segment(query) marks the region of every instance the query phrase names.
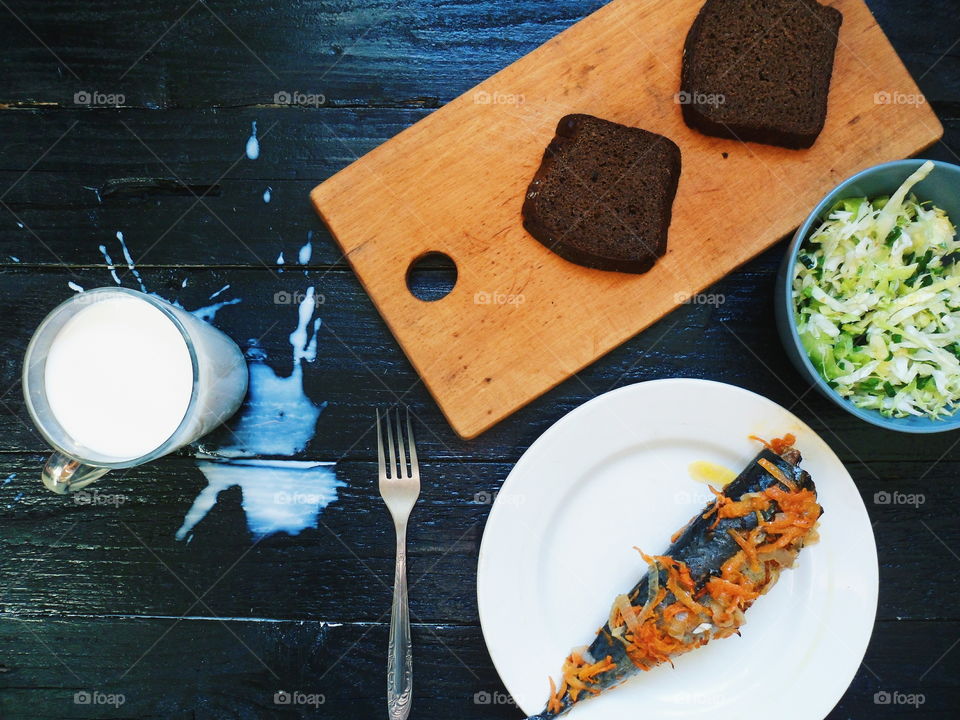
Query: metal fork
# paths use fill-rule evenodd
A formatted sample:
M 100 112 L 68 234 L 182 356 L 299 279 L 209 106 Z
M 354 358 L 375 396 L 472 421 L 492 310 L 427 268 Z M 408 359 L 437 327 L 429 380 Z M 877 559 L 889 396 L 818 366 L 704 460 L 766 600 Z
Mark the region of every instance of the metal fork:
M 419 469 L 409 410 L 406 411 L 406 442 L 409 458 L 408 468 L 404 447 L 404 439 L 398 410 L 396 414 L 396 436 L 399 459 L 396 452 L 389 411 L 384 412 L 389 459 L 384 456 L 384 435 L 381 425 L 381 414 L 379 409 L 376 413 L 377 422 L 379 473 L 379 485 L 380 493 L 394 521 L 396 532 L 396 562 L 387 669 L 387 701 L 390 720 L 405 720 L 409 715 L 412 696 L 412 658 L 406 572 L 406 531 L 409 515 L 420 493 Z

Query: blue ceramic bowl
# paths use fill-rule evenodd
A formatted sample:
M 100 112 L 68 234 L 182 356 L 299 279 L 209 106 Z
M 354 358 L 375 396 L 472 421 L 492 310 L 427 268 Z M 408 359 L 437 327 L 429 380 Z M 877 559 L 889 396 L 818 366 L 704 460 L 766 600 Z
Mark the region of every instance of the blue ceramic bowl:
M 778 275 L 775 308 L 779 334 L 790 359 L 803 376 L 815 384 L 818 390 L 840 407 L 861 419 L 880 427 L 908 433 L 936 433 L 960 428 L 960 411 L 945 419 L 935 420 L 920 417 L 888 418 L 874 410 L 857 408 L 853 403 L 836 393 L 818 373 L 801 344 L 794 319 L 792 285 L 799 248 L 804 241 L 822 222 L 829 209 L 839 200 L 852 197 L 865 197 L 890 196 L 925 160 L 911 159 L 883 164 L 865 170 L 841 183 L 818 204 L 798 230 L 783 261 Z M 936 168 L 925 179 L 913 188 L 913 193 L 922 201 L 928 201 L 945 210 L 954 223 L 960 226 L 960 166 L 934 160 Z

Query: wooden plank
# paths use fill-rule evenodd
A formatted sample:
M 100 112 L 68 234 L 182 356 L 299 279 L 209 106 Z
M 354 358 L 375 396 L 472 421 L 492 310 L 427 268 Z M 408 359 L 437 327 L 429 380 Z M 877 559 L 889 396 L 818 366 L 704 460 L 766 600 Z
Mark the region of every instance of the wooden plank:
M 112 478 L 96 488 L 101 497 L 84 502 L 52 495 L 41 487 L 36 475 L 42 456 L 0 455 L 0 521 L 5 529 L 0 539 L 0 605 L 4 613 L 65 616 L 130 614 L 259 617 L 367 622 L 382 620 L 391 605 L 395 542 L 393 524 L 376 490 L 376 463 L 338 463 L 339 498 L 320 513 L 318 524 L 293 537 L 282 532 L 258 541 L 248 530 L 239 486 L 222 492 L 215 506 L 184 542 L 174 538 L 187 512 L 206 482 L 192 458 L 174 458 Z M 408 535 L 412 617 L 419 622 L 477 622 L 474 578 L 482 528 L 491 504 L 483 500 L 494 493 L 505 470 L 501 464 L 430 463 Z M 2 481 L 16 472 L 10 484 Z
M 344 1 L 296 0 L 265 10 L 257 0 L 236 0 L 227 10 L 220 2 L 207 3 L 227 23 L 230 31 L 199 5 L 178 22 L 177 18 L 190 6 L 111 8 L 109 13 L 83 0 L 32 3 L 27 0 L 10 0 L 6 3 L 80 78 L 76 78 L 9 13 L 0 14 L 6 62 L 18 71 L 0 75 L 0 105 L 73 108 L 73 94 L 82 89 L 124 93 L 127 106 L 155 109 L 216 106 L 222 108 L 269 104 L 279 90 L 323 93 L 331 104 L 415 104 L 431 107 L 447 102 L 528 52 L 604 4 L 601 0 L 513 0 L 508 4 L 477 0 L 410 0 L 399 5 L 389 0 L 369 0 L 360 8 Z M 916 78 L 941 56 L 936 72 L 923 76 L 921 86 L 931 100 L 957 99 L 960 88 L 960 58 L 950 47 L 957 33 L 943 30 L 955 24 L 955 8 L 951 0 L 912 3 L 901 0 L 869 0 L 869 6 Z M 273 31 L 261 31 L 266 23 Z
M 340 461 L 335 470 L 344 485 L 335 501 L 320 514 L 318 526 L 291 538 L 283 533 L 256 542 L 247 529 L 240 487 L 225 490 L 207 517 L 196 527 L 189 542 L 177 541 L 174 536 L 205 480 L 191 457 L 172 457 L 103 481 L 98 491 L 118 501 L 84 504 L 48 493 L 38 482 L 41 455 L 0 454 L 0 605 L 5 613 L 63 616 L 109 614 L 179 615 L 189 609 L 197 595 L 214 586 L 190 614 L 375 622 L 390 606 L 394 543 L 393 526 L 376 492 L 376 461 Z M 955 562 L 949 549 L 960 547 L 960 528 L 943 508 L 960 502 L 960 492 L 954 480 L 960 467 L 956 454 L 931 469 L 929 461 L 850 464 L 874 524 L 881 566 L 880 619 L 960 620 L 954 597 L 960 586 L 955 574 L 944 571 Z M 482 463 L 426 458 L 423 467 L 423 489 L 409 529 L 411 611 L 422 622 L 478 622 L 474 587 L 480 540 L 492 499 L 513 463 Z M 918 582 L 917 577 L 937 578 L 935 582 Z
M 130 618 L 86 618 L 61 620 L 37 619 L 6 620 L 0 644 L 0 712 L 6 720 L 39 720 L 126 717 L 190 720 L 197 718 L 375 718 L 384 713 L 385 689 L 382 679 L 387 640 L 387 625 L 350 624 L 329 627 L 317 622 L 259 622 Z M 850 718 L 953 720 L 960 697 L 960 654 L 950 653 L 934 664 L 960 632 L 960 623 L 879 622 L 863 668 L 827 720 L 846 720 Z M 472 720 L 511 720 L 520 716 L 493 670 L 478 627 L 414 624 L 414 711 L 418 717 Z M 320 706 L 278 707 L 272 700 L 279 689 L 325 695 Z M 121 707 L 76 705 L 74 693 L 95 691 L 125 695 Z M 875 704 L 874 694 L 881 691 L 924 694 L 924 704 L 917 706 Z
M 131 618 L 102 619 L 89 617 L 69 620 L 5 620 L 5 632 L 0 637 L 0 660 L 8 669 L 0 675 L 0 711 L 5 720 L 103 717 L 184 719 L 203 718 L 313 718 L 380 717 L 386 712 L 386 689 L 383 680 L 387 653 L 387 624 L 353 624 L 330 626 L 317 622 L 229 621 Z M 473 703 L 474 694 L 483 690 L 505 693 L 487 656 L 478 627 L 412 625 L 416 672 L 416 713 L 422 717 L 517 717 L 513 705 L 487 706 Z M 118 707 L 76 704 L 73 694 L 85 691 L 124 695 L 125 702 Z M 278 706 L 273 697 L 280 690 L 324 697 L 315 704 L 304 698 L 296 705 Z
M 296 0 L 268 8 L 252 0 L 191 6 L 104 9 L 73 0 L 38 5 L 10 0 L 9 7 L 62 58 L 63 66 L 11 15 L 0 16 L 8 43 L 4 57 L 20 70 L 0 80 L 8 89 L 0 98 L 72 105 L 73 93 L 81 89 L 124 93 L 128 105 L 157 108 L 211 105 L 270 104 L 278 90 L 323 93 L 330 103 L 427 104 L 452 97 L 531 50 L 602 4 L 604 0 L 519 0 L 506 5 L 481 1 L 415 0 L 399 4 L 390 0 L 372 0 L 362 3 L 320 0 Z
M 107 180 L 73 173 L 52 183 L 50 173 L 30 173 L 5 200 L 12 212 L 0 208 L 0 265 L 73 265 L 106 267 L 99 245 L 116 248 L 116 232 L 122 231 L 132 256 L 139 266 L 247 266 L 275 272 L 283 267 L 276 262 L 282 254 L 284 262 L 296 266 L 299 249 L 312 240 L 314 250 L 307 265 L 313 267 L 346 266 L 341 252 L 331 240 L 321 221 L 306 206 L 305 199 L 314 182 L 309 180 L 252 180 L 225 178 L 213 184 L 215 177 L 207 177 L 206 182 L 182 184 L 161 169 L 159 175 L 126 180 L 122 174 Z M 131 195 L 110 194 L 98 201 L 98 192 L 115 192 L 116 187 L 128 187 Z M 0 188 L 14 181 L 15 173 L 0 172 Z M 209 191 L 200 203 L 196 198 Z M 264 201 L 264 193 L 269 193 L 269 202 Z
M 0 265 L 14 265 L 11 256 L 29 265 L 104 265 L 97 245 L 111 242 L 117 229 L 124 231 L 132 256 L 142 265 L 252 266 L 271 265 L 281 251 L 290 262 L 311 231 L 314 235 L 313 267 L 347 266 L 344 255 L 310 207 L 307 195 L 316 182 L 337 172 L 355 158 L 427 115 L 424 111 L 400 109 L 326 110 L 316 113 L 254 109 L 235 109 L 214 114 L 207 111 L 148 113 L 121 109 L 116 115 L 151 146 L 163 162 L 151 156 L 121 124 L 74 111 L 0 111 L 0 137 L 29 138 L 29 142 L 8 143 L 0 155 L 0 195 L 12 188 L 2 199 L 15 215 L 0 206 Z M 138 194 L 108 193 L 99 202 L 95 193 L 124 178 L 143 177 L 172 181 L 171 171 L 200 194 L 213 183 L 217 186 L 198 206 L 189 191 L 149 191 Z M 262 130 L 278 124 L 263 143 L 261 159 L 242 162 L 222 179 L 218 177 L 239 156 L 254 120 Z M 951 148 L 960 148 L 960 120 L 946 119 L 946 139 L 923 154 L 949 162 L 959 162 Z M 22 175 L 75 119 L 81 123 L 28 174 Z M 303 165 L 303 177 L 290 179 L 288 167 Z M 270 204 L 262 203 L 262 193 L 269 186 L 273 191 Z M 74 132 L 79 132 L 80 142 L 70 140 Z M 21 221 L 36 235 L 19 227 Z
M 871 164 L 912 154 L 938 140 L 943 130 L 929 106 L 877 103 L 876 93 L 920 93 L 862 0 L 840 0 L 834 4 L 844 13 L 826 129 L 812 151 L 800 152 L 708 138 L 685 127 L 676 101 L 683 40 L 699 8 L 691 3 L 617 0 L 364 157 L 312 191 L 312 201 L 348 257 L 358 276 L 455 430 L 465 438 L 477 435 L 663 316 L 683 298 L 708 286 L 794 228 L 830 185 Z M 670 234 L 670 251 L 649 274 L 634 276 L 588 270 L 563 261 L 527 235 L 518 217 L 523 194 L 561 115 L 584 111 L 667 135 L 681 145 L 684 166 Z M 405 285 L 406 268 L 429 251 L 443 251 L 456 261 L 461 278 L 449 297 L 426 305 L 411 295 Z M 523 297 L 523 304 L 482 301 L 498 294 Z M 640 84 L 623 83 L 624 75 L 644 78 Z
M 232 288 L 218 299 L 242 298 L 242 304 L 223 308 L 216 317 L 216 324 L 245 347 L 249 338 L 258 338 L 271 366 L 281 377 L 291 373 L 289 335 L 297 321 L 295 305 L 274 304 L 276 292 L 301 293 L 310 285 L 324 295 L 317 361 L 304 367 L 306 393 L 315 403 L 329 403 L 303 456 L 325 460 L 375 458 L 372 443 L 357 440 L 370 426 L 371 408 L 393 404 L 402 397 L 423 424 L 419 438 L 425 458 L 514 460 L 552 423 L 593 396 L 625 384 L 664 377 L 701 377 L 736 384 L 768 397 L 793 410 L 827 440 L 846 462 L 855 462 L 856 455 L 873 462 L 960 457 L 951 433 L 925 437 L 921 454 L 913 437 L 879 430 L 842 411 L 806 385 L 787 360 L 773 326 L 773 278 L 783 250 L 778 246 L 711 288 L 708 293 L 724 300 L 719 306 L 693 303 L 684 305 L 652 327 L 478 439 L 464 442 L 452 431 L 350 271 L 288 271 L 274 278 L 265 271 L 237 268 L 147 268 L 140 272 L 147 288 L 192 309 L 209 304 L 208 296 L 228 283 Z M 7 288 L 8 308 L 0 316 L 0 451 L 43 451 L 43 443 L 30 426 L 19 391 L 22 353 L 33 331 L 48 311 L 72 293 L 66 285 L 70 280 L 88 289 L 113 283 L 107 268 L 16 268 L 0 269 L 0 287 Z M 138 288 L 135 278 L 122 267 L 118 272 L 126 286 Z M 223 431 L 210 439 L 213 444 L 229 440 Z M 110 252 L 120 257 L 115 239 Z
M 249 180 L 308 179 L 319 181 L 404 128 L 429 114 L 425 110 L 345 108 L 311 112 L 297 109 L 265 107 L 222 112 L 218 109 L 175 109 L 162 112 L 148 112 L 131 110 L 105 111 L 62 110 L 0 111 L 0 131 L 7 139 L 0 157 L 1 170 L 85 174 L 91 181 L 84 184 L 101 186 L 109 177 L 174 176 L 199 184 L 212 184 L 224 177 Z M 256 160 L 248 159 L 244 153 L 255 121 L 261 150 Z

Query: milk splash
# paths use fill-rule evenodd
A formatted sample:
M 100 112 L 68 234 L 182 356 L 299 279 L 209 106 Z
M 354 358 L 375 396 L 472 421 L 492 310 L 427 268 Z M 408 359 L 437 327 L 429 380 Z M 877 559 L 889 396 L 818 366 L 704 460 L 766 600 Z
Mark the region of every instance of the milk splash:
M 128 269 L 140 287 L 141 292 L 165 301 L 181 309 L 186 310 L 179 300 L 171 300 L 148 290 L 139 272 L 126 244 L 122 231 L 117 231 L 116 236 Z M 234 298 L 198 308 L 189 312 L 203 321 L 212 323 L 219 311 L 225 307 L 242 303 L 242 298 Z M 117 286 L 122 286 L 122 282 L 117 272 L 117 267 L 105 245 L 99 245 L 99 250 L 105 261 L 114 281 Z M 228 284 L 213 294 L 208 299 L 214 299 L 231 287 Z M 76 288 L 72 282 L 67 285 L 76 292 L 83 291 Z M 186 278 L 182 282 L 181 287 L 185 288 L 188 284 Z
M 315 288 L 311 286 L 306 291 L 298 310 L 298 324 L 289 337 L 292 348 L 293 371 L 289 377 L 280 377 L 266 362 L 266 355 L 256 344 L 247 351 L 251 388 L 234 430 L 231 445 L 210 451 L 202 446 L 198 466 L 209 483 L 193 503 L 175 537 L 184 540 L 213 507 L 220 492 L 234 486 L 240 486 L 243 497 L 242 504 L 251 533 L 258 538 L 280 531 L 295 535 L 308 527 L 316 528 L 320 511 L 337 498 L 337 488 L 346 485 L 337 479 L 332 464 L 289 460 L 251 459 L 255 456 L 292 457 L 303 451 L 314 434 L 317 421 L 326 403 L 317 406 L 305 395 L 303 385 L 304 363 L 314 363 L 317 353 L 317 334 L 322 320 L 313 317 L 315 306 Z
M 288 338 L 292 348 L 293 372 L 287 377 L 280 377 L 267 363 L 267 354 L 254 342 L 246 353 L 249 372 L 249 391 L 233 428 L 233 437 L 229 446 L 213 448 L 200 445 L 196 463 L 208 483 L 195 499 L 176 535 L 177 540 L 190 540 L 194 529 L 215 506 L 220 492 L 238 485 L 243 495 L 242 505 L 249 530 L 257 539 L 279 532 L 296 535 L 307 528 L 317 528 L 319 513 L 337 498 L 337 488 L 347 485 L 336 478 L 334 463 L 285 459 L 302 452 L 314 435 L 317 421 L 326 404 L 315 405 L 304 393 L 304 363 L 314 363 L 317 356 L 317 336 L 322 320 L 314 317 L 316 292 L 313 286 L 307 288 L 298 309 L 298 323 Z M 189 311 L 201 320 L 213 322 L 219 309 L 242 302 L 241 298 L 234 298 Z M 146 288 L 125 243 L 122 233 L 118 232 L 117 237 L 129 270 L 146 293 Z M 105 246 L 99 246 L 117 286 L 121 284 L 114 264 Z M 218 298 L 229 289 L 229 284 L 209 295 L 210 301 Z M 311 249 L 300 251 L 300 258 L 309 259 Z M 183 308 L 179 301 L 166 301 Z M 265 456 L 282 459 L 258 459 Z
M 249 459 L 226 462 L 198 460 L 198 466 L 208 483 L 195 500 L 176 535 L 177 540 L 189 539 L 192 530 L 216 504 L 220 492 L 238 485 L 242 491 L 242 505 L 250 531 L 257 539 L 282 531 L 295 535 L 307 527 L 316 528 L 320 510 L 337 499 L 337 488 L 346 484 L 336 479 L 333 464 L 304 461 L 278 461 Z
M 19 502 L 24 496 L 24 493 L 21 491 L 16 494 L 11 503 L 7 504 L 6 507 L 7 509 L 11 509 L 15 503 Z M 17 477 L 17 473 L 11 473 L 1 482 L 5 485 L 9 484 Z
M 238 458 L 264 455 L 290 457 L 302 452 L 313 436 L 316 423 L 325 405 L 316 406 L 303 392 L 304 371 L 303 363 L 314 363 L 317 352 L 317 335 L 321 322 L 319 318 L 313 319 L 315 289 L 308 286 L 298 310 L 298 325 L 289 337 L 292 348 L 293 372 L 287 377 L 279 377 L 266 362 L 266 353 L 255 344 L 246 352 L 250 377 L 250 389 L 238 420 L 234 423 L 231 444 L 212 451 L 219 457 Z

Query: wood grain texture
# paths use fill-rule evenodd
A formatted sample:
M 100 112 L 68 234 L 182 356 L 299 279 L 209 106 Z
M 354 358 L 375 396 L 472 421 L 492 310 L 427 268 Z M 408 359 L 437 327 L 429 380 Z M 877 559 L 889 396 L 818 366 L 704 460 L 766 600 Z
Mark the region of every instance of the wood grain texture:
M 862 0 L 841 0 L 834 5 L 844 13 L 826 128 L 814 148 L 804 152 L 707 138 L 684 126 L 676 99 L 683 40 L 699 8 L 696 3 L 614 1 L 315 188 L 312 200 L 404 350 L 454 428 L 464 438 L 474 437 L 622 342 L 788 233 L 832 185 L 868 165 L 911 155 L 940 139 L 943 127 L 926 105 L 876 101 L 883 94 L 919 95 L 919 91 Z M 635 276 L 591 270 L 568 264 L 528 237 L 518 218 L 523 195 L 561 115 L 584 112 L 667 135 L 681 146 L 683 166 L 667 253 L 647 275 Z M 415 259 L 430 251 L 444 251 L 458 264 L 459 280 L 450 296 L 428 305 L 412 297 L 405 285 L 405 270 Z M 497 300 L 520 296 L 522 303 Z
M 380 681 L 387 640 L 387 624 L 350 623 L 337 626 L 302 621 L 182 620 L 175 618 L 86 617 L 75 620 L 13 620 L 26 643 L 0 634 L 0 655 L 6 663 L 0 676 L 0 711 L 4 717 L 49 720 L 67 718 L 135 718 L 162 720 L 309 718 L 373 720 L 384 716 L 385 688 Z M 960 622 L 932 622 L 908 630 L 904 624 L 880 622 L 866 657 L 867 667 L 860 668 L 851 690 L 829 716 L 829 720 L 902 720 L 906 717 L 953 720 L 958 696 L 948 667 L 932 664 L 960 632 Z M 476 626 L 418 624 L 411 626 L 420 681 L 411 717 L 441 720 L 517 720 L 521 715 L 485 658 L 482 635 Z M 875 705 L 874 693 L 882 690 L 908 692 L 912 686 L 896 678 L 915 678 L 927 670 L 925 704 L 919 708 Z M 281 689 L 325 696 L 319 707 L 277 707 L 273 694 Z M 124 694 L 125 703 L 119 708 L 76 705 L 73 694 L 85 691 Z M 203 658 L 201 673 L 196 671 L 199 658 Z M 153 645 L 151 652 L 138 660 Z
M 423 427 L 418 439 L 426 459 L 516 461 L 525 448 L 560 417 L 594 396 L 625 384 L 666 377 L 700 377 L 740 385 L 788 407 L 828 440 L 846 464 L 858 464 L 860 459 L 881 463 L 938 458 L 950 452 L 955 439 L 950 433 L 927 437 L 920 449 L 911 437 L 865 425 L 811 389 L 787 360 L 773 326 L 774 276 L 785 246 L 779 245 L 709 289 L 724 301 L 718 306 L 687 303 L 589 368 L 572 377 L 481 437 L 468 442 L 460 438 L 450 428 L 350 270 L 289 269 L 273 278 L 264 268 L 142 268 L 140 273 L 147 288 L 192 309 L 208 304 L 208 296 L 229 282 L 231 289 L 218 299 L 242 298 L 242 302 L 219 311 L 215 324 L 242 345 L 256 338 L 277 374 L 285 378 L 292 370 L 288 336 L 297 323 L 296 306 L 275 303 L 276 293 L 300 294 L 310 285 L 323 295 L 317 362 L 305 366 L 305 392 L 316 403 L 328 403 L 301 460 L 376 459 L 371 432 L 371 408 L 402 402 L 410 407 Z M 30 424 L 18 385 L 23 351 L 32 333 L 47 312 L 72 294 L 66 283 L 73 281 L 88 289 L 113 283 L 108 269 L 101 267 L 13 267 L 0 270 L 0 286 L 6 288 L 8 300 L 0 319 L 0 451 L 44 451 L 44 443 Z M 230 439 L 229 430 L 218 430 L 203 443 L 213 447 Z M 71 257 L 95 255 L 94 240 L 86 239 Z M 138 288 L 137 280 L 122 267 L 117 273 L 126 287 Z
M 36 473 L 43 456 L 38 454 L 0 454 L 0 478 L 16 472 L 18 482 L 0 486 L 0 578 L 0 615 L 66 617 L 101 615 L 189 615 L 366 622 L 381 621 L 391 602 L 394 541 L 387 511 L 376 497 L 376 461 L 340 461 L 335 472 L 345 484 L 337 501 L 322 512 L 318 526 L 293 537 L 281 533 L 254 543 L 244 523 L 241 488 L 229 488 L 186 543 L 173 537 L 191 503 L 206 483 L 192 457 L 173 457 L 104 481 L 98 489 L 105 501 L 85 503 L 52 495 L 41 487 Z M 957 619 L 951 581 L 916 582 L 921 569 L 946 566 L 952 561 L 949 548 L 960 547 L 960 528 L 936 509 L 941 500 L 953 496 L 952 480 L 960 469 L 960 461 L 950 459 L 930 470 L 924 461 L 849 465 L 876 529 L 881 578 L 878 619 L 924 621 Z M 476 561 L 492 498 L 512 467 L 511 463 L 444 461 L 424 463 L 422 494 L 413 514 L 409 532 L 411 614 L 415 622 L 477 624 Z M 924 496 L 919 506 L 875 502 L 883 491 Z M 571 587 L 571 593 L 590 593 L 589 588 Z M 193 593 L 203 596 L 204 604 L 195 604 Z M 688 479 L 677 478 L 680 488 Z

